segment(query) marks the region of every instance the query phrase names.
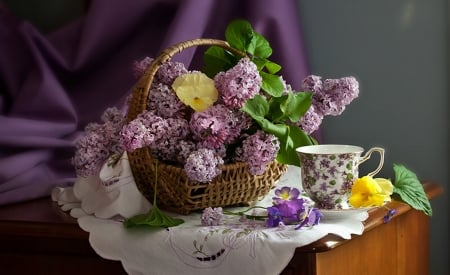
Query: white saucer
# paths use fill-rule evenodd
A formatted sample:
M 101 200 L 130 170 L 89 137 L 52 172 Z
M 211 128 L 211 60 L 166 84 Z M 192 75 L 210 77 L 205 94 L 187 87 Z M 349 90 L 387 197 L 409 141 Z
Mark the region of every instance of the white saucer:
M 319 210 L 323 215 L 322 219 L 326 220 L 331 219 L 345 219 L 350 218 L 359 219 L 357 220 L 363 221 L 367 219 L 369 215 L 368 212 L 371 208 L 350 208 L 346 209 L 319 209 Z

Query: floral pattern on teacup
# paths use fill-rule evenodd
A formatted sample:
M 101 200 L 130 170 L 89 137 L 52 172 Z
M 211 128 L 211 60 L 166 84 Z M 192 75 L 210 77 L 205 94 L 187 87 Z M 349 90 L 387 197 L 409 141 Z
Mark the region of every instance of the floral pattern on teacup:
M 354 180 L 358 177 L 358 164 L 359 154 L 348 153 L 340 154 L 308 154 L 300 153 L 302 159 L 301 164 L 302 183 L 303 189 L 312 200 L 316 203 L 316 207 L 323 209 L 344 209 L 348 207 L 348 200 Z

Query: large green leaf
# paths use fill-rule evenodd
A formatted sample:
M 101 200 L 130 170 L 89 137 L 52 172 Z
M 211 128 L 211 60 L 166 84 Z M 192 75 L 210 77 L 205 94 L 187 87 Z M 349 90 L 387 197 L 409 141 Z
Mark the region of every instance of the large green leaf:
M 254 40 L 252 43 L 252 41 L 254 38 L 254 33 L 253 29 L 251 25 L 248 21 L 239 19 L 231 22 L 227 27 L 225 31 L 225 37 L 228 43 L 233 47 L 239 50 L 247 52 L 249 48 L 254 50 L 255 44 Z
M 310 107 L 312 102 L 312 93 L 306 92 L 301 92 L 297 93 L 289 93 L 286 101 L 282 105 L 281 103 L 281 108 L 286 117 L 292 122 L 297 122 L 307 111 Z
M 256 96 L 252 98 L 247 100 L 242 108 L 242 112 L 243 111 L 250 115 L 253 119 L 258 120 L 265 117 L 268 113 L 269 109 L 269 104 L 265 98 L 260 95 L 256 95 Z
M 141 227 L 158 228 L 162 228 L 173 227 L 178 225 L 184 223 L 184 220 L 176 218 L 172 218 L 160 210 L 157 205 L 157 193 L 158 171 L 158 162 L 156 159 L 155 179 L 154 192 L 153 203 L 152 208 L 149 213 L 137 215 L 124 221 L 124 226 L 128 228 L 133 227 Z
M 264 72 L 261 71 L 260 74 L 262 78 L 262 83 L 261 88 L 265 91 L 270 95 L 275 97 L 279 97 L 283 94 L 284 88 L 283 82 L 279 76 L 271 74 Z
M 143 226 L 153 228 L 164 228 L 177 226 L 185 221 L 181 220 L 183 219 L 173 218 L 167 215 L 163 212 L 154 204 L 150 213 L 138 215 L 124 221 L 124 225 L 128 228 L 132 227 Z
M 210 46 L 204 53 L 203 59 L 205 65 L 202 71 L 206 74 L 212 79 L 217 73 L 221 71 L 225 71 L 233 67 L 238 62 L 239 58 L 234 56 L 220 47 L 216 46 Z
M 393 166 L 395 176 L 394 193 L 398 195 L 401 199 L 401 200 L 410 205 L 414 209 L 423 211 L 426 215 L 431 216 L 432 214 L 432 208 L 421 183 L 414 172 L 411 171 L 402 165 L 394 164 L 394 168 Z
M 281 163 L 293 165 L 300 166 L 300 162 L 297 153 L 295 149 L 302 146 L 311 145 L 315 144 L 314 140 L 308 135 L 304 132 L 298 127 L 294 125 L 289 125 L 289 135 L 287 141 L 285 142 L 280 141 L 280 148 L 279 152 L 277 156 L 277 160 Z
M 256 57 L 264 59 L 270 57 L 272 53 L 272 49 L 270 46 L 268 41 L 261 35 L 255 32 L 253 34 L 252 44 L 251 42 L 251 49 L 249 46 L 248 51 L 248 52 Z

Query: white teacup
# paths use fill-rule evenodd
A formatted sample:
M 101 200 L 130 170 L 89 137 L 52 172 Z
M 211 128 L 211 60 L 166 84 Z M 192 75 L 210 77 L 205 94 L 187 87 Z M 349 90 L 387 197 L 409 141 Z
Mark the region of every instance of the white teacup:
M 384 162 L 384 148 L 374 147 L 368 150 L 365 155 L 361 157 L 361 154 L 365 151 L 362 147 L 351 145 L 339 145 L 328 144 L 324 145 L 315 145 L 299 147 L 296 150 L 300 160 L 302 185 L 303 189 L 312 200 L 316 203 L 316 207 L 323 209 L 344 209 L 348 208 L 348 201 L 353 183 L 358 177 L 359 171 L 357 166 L 370 158 L 373 152 L 378 152 L 380 155 L 380 160 L 377 168 L 367 175 L 373 176 L 381 170 Z

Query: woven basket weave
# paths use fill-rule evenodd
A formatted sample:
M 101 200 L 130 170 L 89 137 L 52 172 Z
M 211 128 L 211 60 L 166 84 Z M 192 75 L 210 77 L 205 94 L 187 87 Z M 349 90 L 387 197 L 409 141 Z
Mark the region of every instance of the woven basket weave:
M 216 177 L 212 182 L 205 183 L 189 180 L 183 168 L 166 164 L 160 161 L 156 162 L 151 157 L 150 148 L 144 147 L 128 153 L 130 164 L 135 181 L 139 190 L 149 201 L 153 201 L 155 181 L 156 163 L 158 176 L 157 189 L 157 203 L 160 208 L 182 214 L 188 214 L 193 211 L 211 207 L 226 206 L 248 204 L 262 198 L 275 186 L 276 182 L 286 170 L 286 165 L 273 161 L 267 168 L 264 174 L 257 176 L 252 175 L 248 172 L 247 163 L 236 163 L 223 165 L 221 174 Z M 213 39 L 195 39 L 176 44 L 164 50 L 147 68 L 134 89 L 127 115 L 127 121 L 133 120 L 142 112 L 147 109 L 147 100 L 153 79 L 161 65 L 168 61 L 176 54 L 188 48 L 198 46 L 218 46 L 235 54 L 243 55 L 243 53 L 231 47 L 225 41 Z

